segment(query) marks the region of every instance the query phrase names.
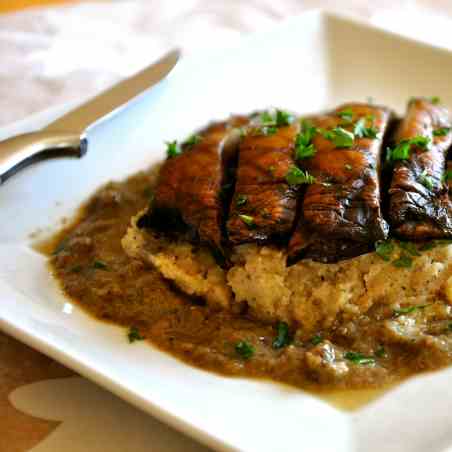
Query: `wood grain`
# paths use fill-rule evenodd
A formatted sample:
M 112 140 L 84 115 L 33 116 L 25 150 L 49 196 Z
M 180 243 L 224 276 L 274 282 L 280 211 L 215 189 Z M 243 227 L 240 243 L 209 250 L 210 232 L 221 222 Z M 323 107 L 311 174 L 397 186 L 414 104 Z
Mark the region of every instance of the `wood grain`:
M 8 400 L 9 394 L 18 387 L 47 379 L 59 378 L 73 376 L 74 373 L 47 357 L 10 337 L 0 332 L 0 452 L 25 452 L 40 442 L 56 428 L 60 423 L 31 417 L 15 409 Z

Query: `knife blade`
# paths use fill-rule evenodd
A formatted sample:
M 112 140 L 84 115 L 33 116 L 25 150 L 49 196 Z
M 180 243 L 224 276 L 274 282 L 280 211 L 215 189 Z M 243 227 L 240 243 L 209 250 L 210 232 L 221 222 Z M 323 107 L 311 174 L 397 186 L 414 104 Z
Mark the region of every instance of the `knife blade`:
M 88 150 L 87 132 L 92 128 L 118 114 L 156 85 L 168 75 L 178 62 L 181 53 L 177 50 L 170 52 L 153 64 L 131 77 L 113 86 L 77 108 L 69 112 L 53 122 L 40 131 L 28 133 L 9 138 L 0 142 L 0 185 L 19 170 L 37 161 L 45 159 L 68 156 L 73 157 L 82 157 Z

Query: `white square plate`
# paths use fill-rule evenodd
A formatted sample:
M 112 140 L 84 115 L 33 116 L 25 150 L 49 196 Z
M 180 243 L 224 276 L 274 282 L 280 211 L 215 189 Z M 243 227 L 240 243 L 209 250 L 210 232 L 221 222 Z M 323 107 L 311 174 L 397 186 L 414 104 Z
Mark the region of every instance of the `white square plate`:
M 190 367 L 146 344 L 128 345 L 123 329 L 96 321 L 64 298 L 48 271 L 45 258 L 32 249 L 29 234 L 38 229 L 52 230 L 101 184 L 109 180 L 122 178 L 163 158 L 163 141 L 182 137 L 212 119 L 269 106 L 279 106 L 302 113 L 332 107 L 345 100 L 364 100 L 370 96 L 401 111 L 411 95 L 440 95 L 447 104 L 452 105 L 452 57 L 450 53 L 336 16 L 315 11 L 293 19 L 268 32 L 244 39 L 240 47 L 192 57 L 182 61 L 168 79 L 119 117 L 95 130 L 90 138 L 90 153 L 82 160 L 48 161 L 25 171 L 0 188 L 0 328 L 72 368 L 164 421 L 207 444 L 220 450 L 273 451 L 442 451 L 452 442 L 450 369 L 410 380 L 370 405 L 352 413 L 343 412 L 302 391 L 267 382 L 222 377 Z M 37 128 L 64 112 L 43 114 L 1 132 L 1 136 Z

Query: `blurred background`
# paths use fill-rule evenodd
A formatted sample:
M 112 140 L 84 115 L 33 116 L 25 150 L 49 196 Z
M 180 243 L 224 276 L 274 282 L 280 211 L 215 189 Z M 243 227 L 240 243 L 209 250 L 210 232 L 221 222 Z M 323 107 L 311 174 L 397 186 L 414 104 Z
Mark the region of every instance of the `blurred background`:
M 0 0 L 0 126 L 23 118 L 32 113 L 70 101 L 84 98 L 149 64 L 170 48 L 178 46 L 188 53 L 208 47 L 220 48 L 232 44 L 243 34 L 265 29 L 286 18 L 314 8 L 325 8 L 349 15 L 354 15 L 391 30 L 448 47 L 452 47 L 452 2 L 448 0 L 284 0 L 116 0 L 88 1 L 66 0 Z

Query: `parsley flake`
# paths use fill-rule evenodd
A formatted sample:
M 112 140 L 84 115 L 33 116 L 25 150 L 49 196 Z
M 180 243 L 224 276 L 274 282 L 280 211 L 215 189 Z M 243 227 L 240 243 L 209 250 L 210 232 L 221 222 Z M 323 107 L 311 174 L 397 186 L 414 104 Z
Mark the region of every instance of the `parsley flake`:
M 443 178 L 445 182 L 450 181 L 448 180 L 452 180 L 452 170 L 447 170 L 444 175 Z
M 288 345 L 292 342 L 292 338 L 290 333 L 288 324 L 285 322 L 279 322 L 277 326 L 277 335 L 272 344 L 273 349 L 279 349 L 284 347 Z
M 176 140 L 175 140 L 171 142 L 166 142 L 167 147 L 166 151 L 168 159 L 169 158 L 173 158 L 181 154 L 183 152 L 182 151 Z
M 310 341 L 313 345 L 317 345 L 321 343 L 323 340 L 322 336 L 318 334 L 312 337 Z
M 393 149 L 388 148 L 388 160 L 396 161 L 397 160 L 405 160 L 409 159 L 410 155 L 410 143 L 407 141 L 402 141 Z
M 425 136 L 419 135 L 417 135 L 409 140 L 410 145 L 414 145 L 425 149 L 428 145 L 430 142 L 430 138 Z
M 93 267 L 94 269 L 103 270 L 108 270 L 108 265 L 102 261 L 100 260 L 95 260 L 93 263 Z
M 449 133 L 451 129 L 450 127 L 443 127 L 441 128 L 435 129 L 433 132 L 433 136 L 438 137 L 447 136 Z
M 438 105 L 441 101 L 440 97 L 436 96 L 433 96 L 429 99 L 430 101 L 433 105 Z
M 296 159 L 303 159 L 313 157 L 316 153 L 317 152 L 313 144 L 309 144 L 308 146 L 300 146 L 296 144 L 295 151 L 295 155 Z
M 73 265 L 75 266 L 71 267 L 69 271 L 72 273 L 80 273 L 83 269 L 82 265 Z
M 240 341 L 236 343 L 235 348 L 236 353 L 243 359 L 246 360 L 250 359 L 254 354 L 255 351 L 253 346 L 248 343 L 248 342 L 244 341 Z
M 424 170 L 419 177 L 419 182 L 425 187 L 430 190 L 433 190 L 434 186 L 434 182 L 433 178 L 429 175 L 428 174 L 426 170 Z
M 272 124 L 274 121 L 273 117 L 270 112 L 266 111 L 263 111 L 260 116 L 260 120 L 262 124 Z
M 340 127 L 337 127 L 329 131 L 324 131 L 323 135 L 327 140 L 332 141 L 337 148 L 349 148 L 353 146 L 354 138 L 354 134 L 351 132 Z
M 427 137 L 419 135 L 410 139 L 400 141 L 398 145 L 393 149 L 389 151 L 390 153 L 388 154 L 389 160 L 405 160 L 409 159 L 410 155 L 411 146 L 413 145 L 423 149 L 426 149 L 431 140 Z
M 141 340 L 144 340 L 144 338 L 140 333 L 137 327 L 133 326 L 131 326 L 127 335 L 130 344 L 131 343 Z
M 405 251 L 409 254 L 413 256 L 419 256 L 421 255 L 418 250 L 415 244 L 411 242 L 407 242 L 402 241 L 398 242 L 399 247 Z
M 301 124 L 301 131 L 297 134 L 295 142 L 295 155 L 296 159 L 302 159 L 311 157 L 315 155 L 316 151 L 314 146 L 311 141 L 318 129 L 312 125 L 309 121 L 303 120 Z
M 394 309 L 392 314 L 396 317 L 407 314 L 410 314 L 420 309 L 423 309 L 429 306 L 429 304 L 425 304 L 423 305 L 419 305 L 404 307 L 398 309 Z
M 182 144 L 188 147 L 191 147 L 197 144 L 202 141 L 202 136 L 198 134 L 194 134 L 192 135 Z
M 344 354 L 344 358 L 354 363 L 354 364 L 365 365 L 371 365 L 375 364 L 375 358 L 370 356 L 367 356 L 359 352 L 347 352 Z
M 384 347 L 382 346 L 381 346 L 375 351 L 374 355 L 379 358 L 385 358 L 387 357 L 387 353 Z
M 394 250 L 394 246 L 392 242 L 388 240 L 389 241 L 379 241 L 375 243 L 375 250 L 377 255 L 381 258 L 386 261 L 390 261 L 391 257 L 392 254 Z
M 412 258 L 406 254 L 402 254 L 400 257 L 392 262 L 393 265 L 398 268 L 411 268 L 412 266 Z
M 243 214 L 239 214 L 238 217 L 250 228 L 254 228 L 255 226 L 254 218 L 251 216 Z
M 286 180 L 289 185 L 312 184 L 316 182 L 315 177 L 295 166 L 292 166 L 289 170 L 286 176 Z
M 238 194 L 236 200 L 236 206 L 239 207 L 245 205 L 247 202 L 247 196 L 242 194 Z
M 352 109 L 349 108 L 338 112 L 337 115 L 339 117 L 346 123 L 351 123 L 353 119 L 353 113 Z
M 286 111 L 277 109 L 276 112 L 276 126 L 278 127 L 289 126 L 294 120 L 294 116 L 287 112 Z
M 361 118 L 361 119 L 357 121 L 354 127 L 354 135 L 360 138 L 368 138 L 373 139 L 377 138 L 378 134 L 378 130 L 374 127 L 373 126 L 369 127 L 366 127 L 366 120 L 365 118 Z

